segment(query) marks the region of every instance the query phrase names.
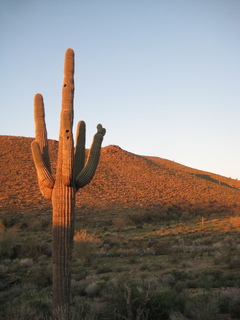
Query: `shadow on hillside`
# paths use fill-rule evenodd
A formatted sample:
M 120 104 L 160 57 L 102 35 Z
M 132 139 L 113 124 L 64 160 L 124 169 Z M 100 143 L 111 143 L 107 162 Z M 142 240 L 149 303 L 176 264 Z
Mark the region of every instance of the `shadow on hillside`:
M 219 180 L 217 180 L 208 175 L 204 174 L 195 174 L 196 177 L 212 182 L 217 184 L 221 186 L 230 187 L 228 188 L 236 189 L 236 188 L 226 183 Z

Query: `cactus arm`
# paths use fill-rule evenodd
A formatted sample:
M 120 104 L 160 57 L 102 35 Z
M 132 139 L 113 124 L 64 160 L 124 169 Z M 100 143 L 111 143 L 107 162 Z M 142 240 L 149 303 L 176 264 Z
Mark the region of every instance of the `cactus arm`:
M 52 176 L 45 165 L 43 157 L 40 148 L 39 144 L 37 141 L 33 141 L 31 145 L 33 158 L 37 173 L 39 186 L 41 192 L 45 199 L 50 200 L 51 200 L 53 185 L 54 187 L 54 180 Z
M 36 94 L 34 98 L 34 110 L 35 132 L 35 141 L 33 141 L 31 146 L 33 158 L 35 166 L 37 172 L 39 187 L 41 192 L 45 199 L 51 200 L 53 185 L 54 187 L 54 180 L 51 174 L 51 169 L 48 151 L 47 130 L 46 131 L 45 116 L 43 98 L 41 94 Z
M 85 150 L 86 130 L 86 126 L 84 121 L 79 121 L 77 127 L 76 138 L 75 157 L 75 168 L 74 176 L 77 177 L 78 175 L 84 167 L 85 163 Z
M 99 161 L 100 155 L 101 146 L 103 139 L 104 136 L 106 132 L 105 127 L 104 129 L 100 123 L 97 127 L 97 132 L 94 136 L 93 142 L 91 147 L 90 150 L 87 162 L 85 166 L 75 179 L 76 187 L 78 189 L 83 187 L 89 183 L 92 179 L 94 175 Z
M 34 98 L 34 111 L 35 131 L 35 138 L 39 145 L 41 154 L 42 154 L 43 160 L 46 167 L 49 172 L 51 173 L 51 169 L 48 150 L 47 132 L 46 128 L 44 107 L 43 98 L 41 94 L 36 94 Z
M 67 49 L 65 56 L 64 71 L 64 78 L 62 90 L 62 109 L 60 121 L 59 147 L 58 154 L 58 161 L 56 175 L 56 180 L 60 181 L 66 186 L 70 186 L 73 180 L 73 160 L 74 162 L 73 141 L 72 129 L 73 123 L 73 106 L 74 84 L 74 51 L 71 49 Z

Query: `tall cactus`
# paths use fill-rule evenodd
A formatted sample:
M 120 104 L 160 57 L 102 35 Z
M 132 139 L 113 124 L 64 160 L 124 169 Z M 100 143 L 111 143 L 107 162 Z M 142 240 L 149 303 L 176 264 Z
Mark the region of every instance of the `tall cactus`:
M 53 298 L 54 306 L 69 309 L 70 295 L 71 267 L 74 227 L 74 215 L 75 197 L 76 191 L 89 183 L 93 177 L 99 161 L 101 145 L 106 131 L 100 124 L 97 127 L 97 132 L 94 137 L 87 161 L 85 162 L 85 125 L 84 121 L 80 121 L 77 126 L 76 145 L 74 149 L 74 141 L 72 132 L 73 120 L 74 73 L 74 51 L 68 48 L 65 55 L 64 72 L 64 78 L 62 90 L 62 107 L 60 119 L 60 128 L 57 165 L 55 178 L 52 176 L 48 152 L 47 132 L 46 128 L 43 99 L 41 94 L 36 94 L 34 100 L 35 138 L 31 145 L 33 158 L 37 173 L 40 190 L 44 198 L 52 201 L 53 212 L 52 216 L 53 234 Z

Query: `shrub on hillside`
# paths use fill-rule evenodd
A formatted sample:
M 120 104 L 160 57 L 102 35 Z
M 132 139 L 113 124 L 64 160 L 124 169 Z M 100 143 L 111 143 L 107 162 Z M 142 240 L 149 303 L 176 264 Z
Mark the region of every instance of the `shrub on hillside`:
M 26 239 L 25 239 L 21 242 L 21 246 L 19 251 L 18 253 L 18 257 L 21 258 L 31 258 L 36 261 L 40 256 L 46 255 L 47 257 L 51 257 L 52 253 L 51 244 L 38 239 L 34 237 L 30 237 Z
M 187 319 L 192 320 L 218 320 L 219 318 L 218 296 L 214 295 L 210 293 L 205 293 L 203 294 L 199 294 L 188 299 L 185 308 L 185 313 L 187 317 Z
M 18 242 L 18 238 L 17 234 L 13 231 L 9 230 L 2 230 L 4 229 L 0 230 L 0 258 L 11 259 L 13 259 L 17 257 L 17 253 L 19 248 Z
M 220 309 L 222 313 L 228 313 L 230 314 L 232 318 L 240 319 L 240 289 L 238 288 L 228 288 L 227 290 L 221 293 L 220 298 Z
M 2 220 L 2 225 L 7 229 L 11 228 L 16 224 L 18 223 L 20 219 L 18 215 L 14 215 L 8 216 L 10 215 L 4 215 L 1 220 Z
M 78 230 L 80 231 L 75 231 L 74 238 L 74 248 L 73 253 L 75 258 L 80 260 L 84 263 L 89 265 L 92 261 L 96 252 L 96 246 L 100 241 L 95 234 L 90 234 L 89 232 L 88 234 L 86 230 Z
M 172 290 L 163 291 L 160 289 L 151 289 L 150 287 L 146 288 L 138 283 L 131 282 L 133 283 L 121 284 L 114 288 L 112 298 L 108 305 L 108 312 L 115 314 L 115 319 L 137 319 L 142 320 L 146 319 L 150 320 L 154 320 L 158 319 L 165 320 L 169 319 L 171 313 L 179 311 L 183 313 L 185 302 L 185 298 L 183 295 Z
M 35 264 L 30 268 L 28 276 L 28 281 L 33 284 L 40 288 L 43 288 L 51 285 L 52 283 L 52 268 L 50 264 L 49 265 L 45 265 Z

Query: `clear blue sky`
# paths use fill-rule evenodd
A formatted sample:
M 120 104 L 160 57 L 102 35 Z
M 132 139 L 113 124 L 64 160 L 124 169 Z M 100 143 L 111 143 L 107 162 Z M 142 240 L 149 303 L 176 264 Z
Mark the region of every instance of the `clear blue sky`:
M 87 147 L 90 146 L 96 126 L 100 121 L 107 130 L 103 146 L 115 144 L 126 150 L 140 155 L 159 156 L 188 166 L 234 178 L 240 178 L 240 0 L 52 0 L 0 0 L 0 7 L 0 105 L 1 109 L 0 126 L 0 134 L 30 137 L 34 137 L 33 106 L 34 93 L 41 93 L 44 98 L 48 137 L 58 140 L 59 116 L 61 104 L 61 89 L 63 78 L 63 62 L 65 51 L 69 47 L 75 50 L 75 124 L 80 120 L 85 120 L 87 125 Z

